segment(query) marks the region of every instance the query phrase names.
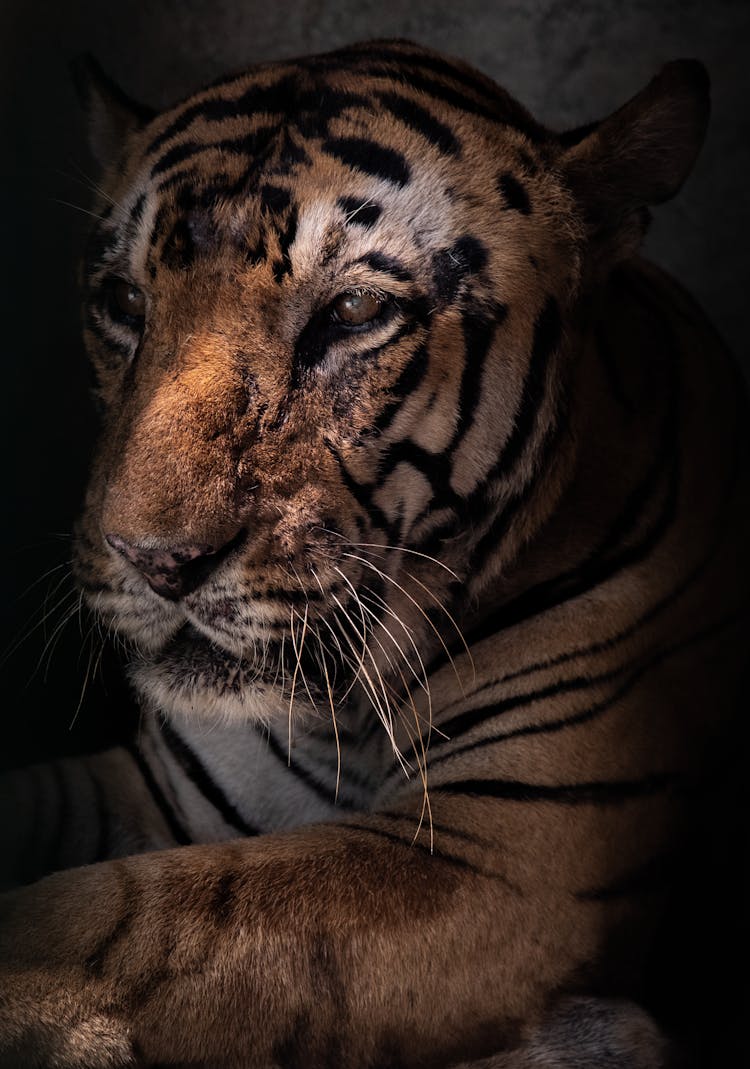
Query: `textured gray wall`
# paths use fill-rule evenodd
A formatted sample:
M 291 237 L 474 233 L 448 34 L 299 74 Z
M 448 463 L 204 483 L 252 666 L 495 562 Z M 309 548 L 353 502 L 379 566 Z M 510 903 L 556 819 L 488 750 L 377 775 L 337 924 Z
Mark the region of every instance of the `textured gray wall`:
M 69 531 L 81 490 L 92 429 L 77 327 L 76 261 L 87 222 L 87 177 L 95 174 L 66 68 L 70 58 L 89 50 L 128 92 L 150 104 L 167 104 L 214 77 L 260 60 L 324 50 L 365 37 L 405 36 L 468 59 L 502 83 L 545 122 L 563 128 L 603 115 L 634 94 L 667 59 L 696 55 L 708 65 L 713 81 L 714 116 L 705 150 L 679 200 L 658 210 L 646 251 L 680 277 L 700 299 L 741 358 L 749 360 L 744 327 L 747 282 L 743 244 L 747 232 L 750 141 L 746 103 L 750 4 L 728 1 L 665 0 L 659 3 L 588 0 L 414 1 L 403 5 L 371 0 L 335 4 L 326 0 L 259 2 L 252 0 L 165 0 L 155 3 L 22 3 L 2 0 L 0 11 L 0 108 L 2 112 L 2 226 L 4 381 L 4 456 L 14 459 L 5 484 L 6 641 L 10 641 L 42 601 L 47 581 L 19 601 L 22 589 L 67 556 L 66 542 L 50 534 Z M 40 672 L 27 684 L 44 646 L 41 629 L 5 665 L 4 693 L 14 696 L 8 760 L 42 749 L 41 727 L 50 749 L 105 739 L 110 721 L 98 712 L 102 702 L 117 705 L 115 691 L 106 699 L 99 683 L 92 688 L 78 721 L 83 731 L 67 735 L 87 661 L 75 664 L 81 640 L 73 623 L 64 632 L 45 684 Z

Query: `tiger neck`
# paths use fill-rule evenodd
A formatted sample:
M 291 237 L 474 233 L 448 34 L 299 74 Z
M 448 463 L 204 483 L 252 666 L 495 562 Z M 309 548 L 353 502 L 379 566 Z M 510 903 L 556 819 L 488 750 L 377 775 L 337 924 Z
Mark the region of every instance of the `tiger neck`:
M 477 640 L 565 601 L 595 579 L 626 541 L 634 536 L 641 519 L 637 502 L 653 491 L 651 472 L 668 435 L 676 367 L 649 308 L 643 273 L 637 261 L 619 268 L 599 292 L 587 298 L 578 311 L 574 344 L 566 355 L 569 376 L 561 378 L 557 426 L 538 450 L 534 477 L 501 546 L 487 545 L 488 565 L 469 576 L 467 605 L 481 605 L 481 611 L 462 611 L 468 641 Z M 493 528 L 506 524 L 501 507 Z

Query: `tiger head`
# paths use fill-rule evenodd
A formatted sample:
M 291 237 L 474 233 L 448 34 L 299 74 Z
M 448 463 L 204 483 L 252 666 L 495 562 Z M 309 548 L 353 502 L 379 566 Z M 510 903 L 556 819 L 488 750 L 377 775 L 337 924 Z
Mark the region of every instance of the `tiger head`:
M 104 422 L 77 536 L 76 575 L 93 608 L 133 646 L 136 680 L 162 707 L 261 715 L 306 661 L 313 686 L 350 689 L 346 679 L 401 674 L 441 642 L 445 608 L 460 616 L 492 592 L 492 581 L 551 511 L 574 461 L 576 441 L 570 430 L 570 395 L 585 298 L 617 261 L 634 253 L 644 231 L 644 206 L 672 195 L 689 170 L 701 141 L 707 108 L 702 69 L 687 61 L 668 66 L 638 97 L 598 125 L 560 136 L 545 129 L 503 90 L 465 65 L 404 42 L 379 42 L 307 59 L 265 65 L 213 85 L 163 114 L 146 114 L 100 76 L 89 77 L 86 91 L 94 149 L 106 168 L 85 270 L 85 334 Z

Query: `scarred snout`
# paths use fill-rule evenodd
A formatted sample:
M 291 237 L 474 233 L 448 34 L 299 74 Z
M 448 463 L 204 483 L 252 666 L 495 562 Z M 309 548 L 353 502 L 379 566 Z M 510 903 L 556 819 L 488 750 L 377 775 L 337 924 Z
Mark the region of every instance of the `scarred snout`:
M 297 422 L 278 417 L 288 403 L 288 378 L 280 369 L 280 361 L 253 359 L 213 333 L 193 336 L 188 345 L 167 347 L 144 349 L 133 375 L 133 392 L 116 414 L 103 445 L 99 505 L 99 528 L 109 546 L 143 576 L 153 591 L 168 600 L 177 600 L 198 589 L 232 551 L 249 541 L 249 556 L 295 555 L 320 510 L 319 494 L 310 492 L 311 474 L 321 472 L 307 435 L 300 435 Z
M 166 338 L 145 347 L 133 371 L 132 392 L 114 415 L 103 444 L 99 527 L 109 545 L 142 575 L 157 594 L 173 601 L 196 589 L 229 553 L 243 541 L 248 524 L 252 525 L 253 490 L 257 483 L 250 446 L 256 440 L 260 413 L 257 385 L 234 347 L 211 331 L 193 336 L 184 344 Z
M 227 556 L 244 541 L 245 531 L 241 529 L 223 545 L 185 545 L 168 549 L 152 548 L 131 544 L 117 534 L 105 534 L 106 541 L 144 576 L 153 591 L 168 600 L 177 600 L 198 588 Z

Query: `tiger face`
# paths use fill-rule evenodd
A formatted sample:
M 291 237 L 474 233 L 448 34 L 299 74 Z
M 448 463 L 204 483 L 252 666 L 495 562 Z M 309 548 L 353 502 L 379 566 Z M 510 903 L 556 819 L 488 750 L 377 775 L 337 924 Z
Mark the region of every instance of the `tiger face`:
M 136 678 L 164 707 L 257 714 L 287 684 L 303 645 L 329 691 L 363 669 L 391 671 L 394 648 L 418 645 L 426 658 L 435 638 L 434 608 L 461 584 L 475 593 L 488 555 L 477 547 L 523 534 L 535 510 L 529 502 L 533 479 L 565 452 L 560 433 L 569 341 L 582 275 L 584 215 L 559 164 L 567 148 L 493 83 L 462 65 L 404 43 L 359 46 L 318 58 L 268 65 L 220 83 L 145 121 L 117 102 L 107 118 L 93 114 L 98 143 L 114 146 L 86 269 L 85 332 L 104 420 L 77 538 L 76 573 L 92 607 L 136 650 Z

